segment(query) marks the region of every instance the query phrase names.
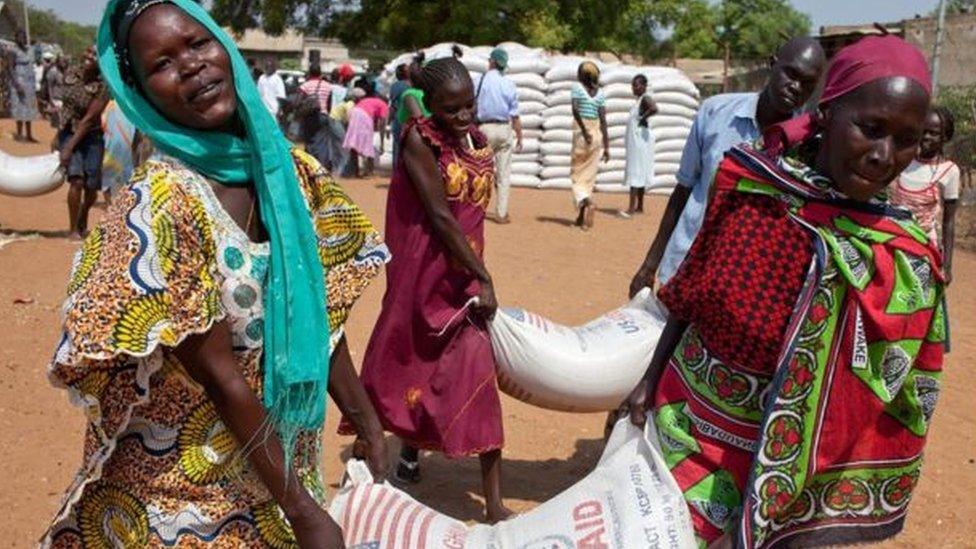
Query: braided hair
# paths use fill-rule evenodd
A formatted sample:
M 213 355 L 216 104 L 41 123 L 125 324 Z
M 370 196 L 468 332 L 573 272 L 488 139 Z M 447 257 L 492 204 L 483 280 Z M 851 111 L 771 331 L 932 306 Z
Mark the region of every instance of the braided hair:
M 471 83 L 470 75 L 464 65 L 454 57 L 433 60 L 426 64 L 420 72 L 417 79 L 413 84 L 424 92 L 425 100 L 429 105 L 436 95 L 440 91 L 450 82 Z

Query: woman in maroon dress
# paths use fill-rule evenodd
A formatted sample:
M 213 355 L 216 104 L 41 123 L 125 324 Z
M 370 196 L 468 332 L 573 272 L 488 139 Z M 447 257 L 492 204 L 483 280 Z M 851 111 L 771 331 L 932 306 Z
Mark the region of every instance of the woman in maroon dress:
M 388 198 L 386 221 L 387 243 L 394 257 L 387 267 L 387 288 L 381 313 L 365 356 L 362 378 L 385 427 L 405 441 L 397 476 L 401 481 L 419 481 L 418 449 L 438 450 L 451 457 L 480 455 L 488 521 L 494 522 L 509 516 L 500 496 L 500 466 L 503 437 L 500 402 L 495 379 L 495 364 L 485 324 L 494 314 L 497 306 L 491 278 L 483 262 L 485 213 L 494 183 L 493 154 L 484 135 L 474 125 L 475 94 L 467 70 L 454 58 L 434 60 L 423 69 L 417 84 L 425 93 L 433 117 L 408 121 L 402 132 L 402 156 L 395 167 Z

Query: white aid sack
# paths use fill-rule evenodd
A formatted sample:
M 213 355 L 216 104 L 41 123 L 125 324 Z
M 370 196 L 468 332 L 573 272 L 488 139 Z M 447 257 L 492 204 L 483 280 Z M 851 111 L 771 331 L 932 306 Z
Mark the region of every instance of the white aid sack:
M 571 166 L 547 166 L 541 170 L 540 176 L 542 179 L 569 178 L 571 173 Z
M 541 165 L 536 162 L 513 162 L 511 165 L 511 174 L 530 175 L 538 175 L 542 169 Z
M 543 127 L 544 118 L 539 114 L 528 114 L 520 117 L 521 122 L 524 128 L 539 128 Z
M 543 117 L 547 118 L 557 116 L 572 116 L 572 107 L 569 103 L 564 105 L 552 106 L 545 109 L 542 113 Z
M 542 179 L 542 188 L 549 189 L 564 189 L 572 187 L 572 182 L 570 178 L 566 177 L 562 178 Z
M 527 88 L 541 91 L 545 91 L 547 87 L 544 77 L 538 74 L 532 73 L 522 73 L 520 74 L 512 74 L 506 76 L 519 88 Z
M 557 166 L 563 166 L 567 167 L 571 166 L 571 155 L 543 155 L 541 158 L 542 165 L 546 167 Z
M 653 129 L 676 128 L 684 128 L 690 130 L 693 123 L 693 118 L 682 116 L 668 115 L 662 113 L 649 118 L 650 127 Z
M 592 548 L 621 549 L 647 548 L 660 549 L 692 549 L 697 547 L 688 507 L 678 486 L 663 459 L 653 421 L 647 422 L 643 430 L 633 425 L 626 419 L 616 425 L 595 469 L 575 485 L 529 512 L 493 526 L 479 525 L 472 528 L 466 539 L 465 548 L 529 549 L 585 549 Z
M 518 111 L 520 116 L 542 114 L 547 108 L 546 103 L 539 101 L 519 101 Z
M 523 88 L 517 88 L 517 95 L 520 102 L 533 102 L 546 103 L 547 99 L 547 94 L 544 92 L 536 89 L 521 87 Z
M 578 84 L 577 80 L 575 78 L 571 80 L 557 81 L 548 81 L 548 91 L 550 94 L 558 92 L 567 92 L 571 90 Z
M 522 154 L 537 153 L 540 151 L 541 143 L 538 138 L 529 138 L 525 136 L 525 132 L 523 129 L 523 138 L 522 149 L 521 153 L 513 153 L 517 155 Z
M 661 104 L 676 104 L 685 106 L 697 110 L 699 102 L 696 98 L 684 92 L 666 91 L 655 91 L 653 95 L 655 101 Z
M 620 549 L 643 548 L 668 549 L 694 549 L 696 545 L 689 510 L 680 490 L 663 459 L 653 421 L 646 422 L 643 431 L 625 419 L 617 423 L 594 470 L 567 490 L 528 512 L 492 526 L 480 525 L 469 527 L 418 502 L 402 491 L 387 484 L 375 484 L 364 461 L 352 460 L 347 465 L 349 482 L 341 488 L 330 506 L 329 513 L 342 528 L 346 547 L 364 549 L 386 547 L 401 549 L 579 549 L 592 548 Z
M 509 59 L 506 74 L 511 75 L 525 73 L 531 73 L 543 75 L 551 68 L 551 63 L 548 58 L 538 55 L 521 55 Z
M 600 185 L 613 185 L 618 186 L 623 184 L 625 180 L 625 172 L 622 170 L 617 170 L 598 173 L 596 179 L 596 183 Z
M 542 186 L 542 180 L 536 175 L 513 174 L 509 177 L 510 185 L 521 187 L 527 187 L 538 188 Z
M 637 384 L 647 368 L 666 320 L 666 315 L 662 307 L 649 289 L 645 289 L 626 305 L 579 327 L 562 326 L 536 314 L 520 309 L 500 309 L 490 325 L 490 333 L 498 370 L 499 387 L 506 393 L 522 401 L 548 409 L 572 412 L 595 412 L 615 409 Z
M 688 138 L 673 138 L 667 139 L 659 138 L 655 144 L 655 153 L 673 152 L 682 153 Z
M 542 143 L 553 142 L 572 143 L 573 133 L 571 129 L 555 129 L 553 130 L 544 130 L 542 137 Z
M 541 127 L 539 128 L 523 128 L 523 139 L 542 139 L 543 131 Z
M 557 130 L 562 129 L 567 130 L 571 130 L 576 122 L 571 115 L 561 115 L 559 116 L 555 116 L 545 117 L 543 124 L 543 128 L 546 130 Z
M 560 155 L 567 156 L 571 155 L 572 145 L 570 141 L 543 141 L 540 145 L 540 150 L 543 156 L 547 155 L 556 156 Z
M 31 156 L 14 156 L 0 151 L 0 194 L 9 196 L 26 197 L 42 195 L 53 191 L 60 187 L 64 181 L 63 175 L 59 169 L 59 157 L 55 153 Z

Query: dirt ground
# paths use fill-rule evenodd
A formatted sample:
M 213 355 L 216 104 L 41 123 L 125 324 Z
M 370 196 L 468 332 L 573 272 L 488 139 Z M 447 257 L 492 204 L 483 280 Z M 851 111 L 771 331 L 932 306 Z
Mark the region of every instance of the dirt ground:
M 0 545 L 23 548 L 34 545 L 58 507 L 63 492 L 79 465 L 84 424 L 82 412 L 70 405 L 64 392 L 50 387 L 44 373 L 59 334 L 59 312 L 72 255 L 79 245 L 61 236 L 66 226 L 65 189 L 42 197 L 26 199 L 0 196 L 0 391 L 0 511 Z M 527 308 L 565 324 L 580 324 L 623 303 L 630 277 L 641 259 L 663 211 L 665 199 L 651 196 L 646 215 L 630 220 L 617 219 L 613 213 L 626 202 L 624 195 L 600 195 L 595 229 L 587 234 L 570 227 L 571 203 L 569 192 L 515 189 L 511 201 L 513 224 L 487 226 L 487 260 L 502 304 Z M 972 357 L 976 355 L 976 254 L 958 251 L 954 284 L 949 292 L 954 351 L 947 360 L 943 392 L 930 437 L 927 461 L 905 533 L 884 547 L 976 547 L 976 539 L 970 533 L 976 514 L 976 433 L 971 389 L 976 383 Z M 573 484 L 595 464 L 601 450 L 602 414 L 572 415 L 538 409 L 506 397 L 503 401 L 506 436 L 504 490 L 508 506 L 525 512 Z M 411 491 L 422 502 L 462 520 L 477 520 L 482 512 L 477 459 L 449 461 L 433 455 L 424 461 L 424 481 Z M 386 284 L 376 280 L 355 310 L 347 328 L 354 358 L 361 357 Z M 386 187 L 383 180 L 345 181 L 343 186 L 377 224 L 382 224 Z M 339 413 L 330 408 L 325 460 L 327 480 L 338 481 L 351 440 L 333 435 Z M 15 154 L 39 154 L 46 147 L 17 145 L 10 137 L 11 122 L 0 122 L 0 149 Z M 49 140 L 53 133 L 44 129 L 37 133 Z

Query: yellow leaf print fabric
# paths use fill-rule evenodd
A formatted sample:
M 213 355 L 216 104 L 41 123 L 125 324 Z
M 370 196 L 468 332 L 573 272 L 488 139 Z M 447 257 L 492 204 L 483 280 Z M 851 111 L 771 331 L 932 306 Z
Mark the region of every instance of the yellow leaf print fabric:
M 215 407 L 170 351 L 189 335 L 205 332 L 222 319 L 230 326 L 238 367 L 258 396 L 262 395 L 263 285 L 270 257 L 267 244 L 251 242 L 222 208 L 207 181 L 176 160 L 159 155 L 138 168 L 102 223 L 90 234 L 76 257 L 65 304 L 64 332 L 48 374 L 55 385 L 66 388 L 73 402 L 84 407 L 88 421 L 83 463 L 41 545 L 57 547 L 295 547 L 294 537 L 278 508 L 249 465 L 238 443 L 218 418 Z M 317 236 L 326 278 L 329 318 L 335 346 L 352 306 L 390 256 L 372 224 L 315 160 L 301 152 L 294 152 L 295 165 Z M 294 470 L 312 494 L 321 500 L 325 492 L 319 469 L 321 432 L 303 437 L 296 443 Z

